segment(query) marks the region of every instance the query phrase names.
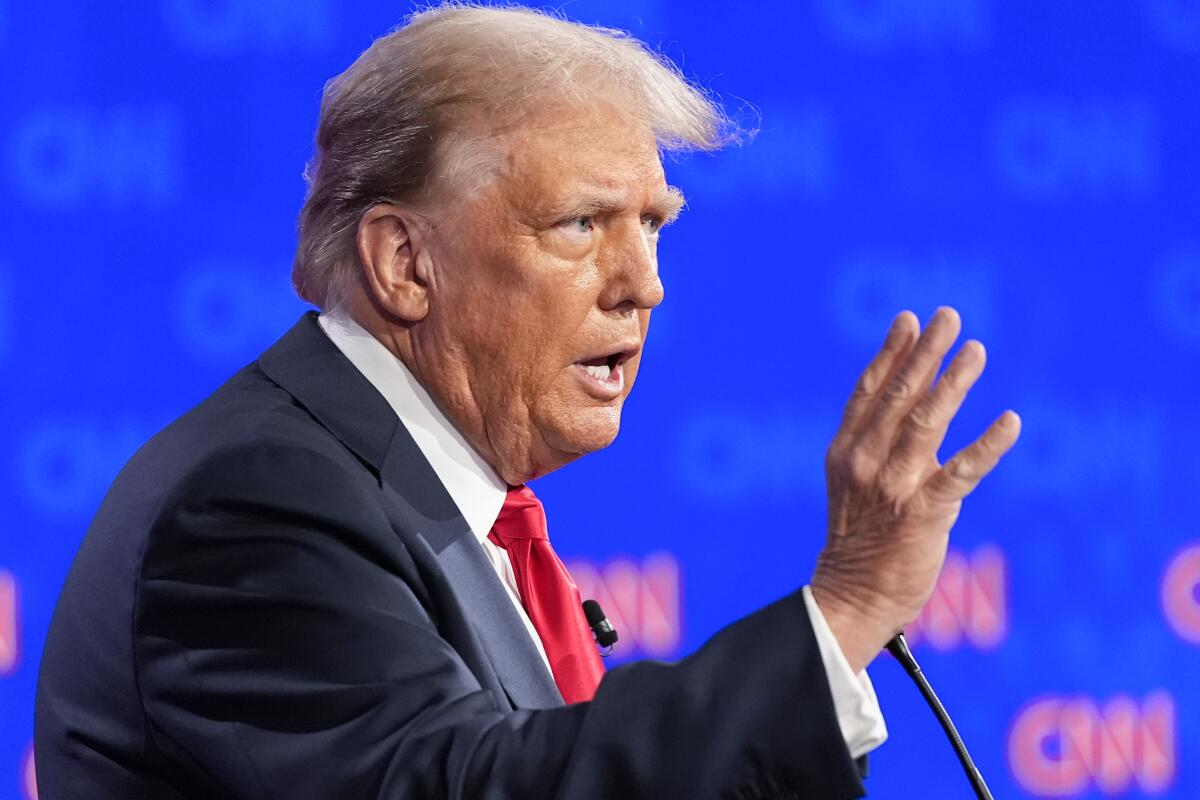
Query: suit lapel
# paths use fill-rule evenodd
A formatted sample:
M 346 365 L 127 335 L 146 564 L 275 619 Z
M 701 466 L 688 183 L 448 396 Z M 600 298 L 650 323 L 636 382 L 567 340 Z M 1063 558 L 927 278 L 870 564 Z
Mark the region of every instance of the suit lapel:
M 505 690 L 517 708 L 562 706 L 562 698 L 493 568 L 456 505 L 385 398 L 338 350 L 318 326 L 315 313 L 308 313 L 258 360 L 266 375 L 294 396 L 314 417 L 375 471 L 381 482 L 395 493 L 418 526 L 416 531 L 428 542 L 476 635 L 480 639 Z
M 381 470 L 382 480 L 401 495 L 407 506 L 421 522 L 420 534 L 430 546 L 490 659 L 505 690 L 517 708 L 543 708 L 563 705 L 562 698 L 540 655 L 527 634 L 507 591 L 501 583 L 474 534 L 404 426 L 398 425 Z

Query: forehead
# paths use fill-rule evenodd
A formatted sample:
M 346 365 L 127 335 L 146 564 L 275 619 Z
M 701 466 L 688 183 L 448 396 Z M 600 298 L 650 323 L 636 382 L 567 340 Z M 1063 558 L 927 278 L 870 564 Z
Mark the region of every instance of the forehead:
M 507 151 L 500 177 L 504 190 L 522 195 L 553 196 L 589 190 L 602 190 L 609 195 L 624 195 L 630 203 L 665 191 L 666 184 L 656 139 L 648 126 L 608 105 L 554 106 L 532 116 L 509 133 Z

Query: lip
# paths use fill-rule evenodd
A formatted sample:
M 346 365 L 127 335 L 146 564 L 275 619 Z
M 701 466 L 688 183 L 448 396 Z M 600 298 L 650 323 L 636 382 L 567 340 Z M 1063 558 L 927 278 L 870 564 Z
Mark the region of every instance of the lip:
M 570 366 L 572 371 L 577 377 L 586 392 L 599 400 L 608 401 L 618 398 L 624 390 L 625 386 L 624 369 L 623 364 L 616 365 L 611 371 L 608 380 L 598 378 L 590 374 L 582 364 L 575 363 Z
M 611 401 L 621 396 L 625 388 L 625 371 L 624 366 L 640 349 L 640 341 L 635 340 L 612 345 L 597 353 L 580 358 L 570 365 L 571 370 L 577 377 L 586 393 L 602 401 Z M 606 380 L 588 373 L 585 363 L 596 360 L 606 359 L 611 372 Z
M 616 355 L 616 364 L 622 364 L 640 351 L 641 343 L 640 339 L 631 339 L 621 342 L 617 342 L 594 351 L 589 354 L 585 354 L 575 360 L 575 364 Z

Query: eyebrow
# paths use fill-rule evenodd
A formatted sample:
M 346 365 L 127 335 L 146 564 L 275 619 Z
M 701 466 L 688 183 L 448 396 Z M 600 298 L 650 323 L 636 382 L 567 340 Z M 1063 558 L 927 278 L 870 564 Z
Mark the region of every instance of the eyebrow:
M 676 220 L 686 205 L 686 199 L 681 191 L 677 187 L 668 186 L 665 192 L 661 195 L 651 204 L 661 216 L 663 226 L 668 225 Z
M 597 188 L 587 190 L 588 197 L 580 202 L 566 203 L 554 209 L 554 217 L 563 218 L 599 215 L 607 213 L 616 213 L 624 209 L 625 205 L 617 194 Z M 664 226 L 676 220 L 686 204 L 684 196 L 678 188 L 669 185 L 665 191 L 658 193 L 648 204 L 648 211 L 659 216 Z

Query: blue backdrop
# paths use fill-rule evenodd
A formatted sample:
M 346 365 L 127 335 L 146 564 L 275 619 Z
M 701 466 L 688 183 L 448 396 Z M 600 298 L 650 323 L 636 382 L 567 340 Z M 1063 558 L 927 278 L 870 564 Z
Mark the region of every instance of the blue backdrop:
M 616 445 L 539 482 L 559 548 L 624 631 L 622 657 L 675 657 L 694 648 L 719 627 L 805 582 L 824 535 L 822 456 L 851 385 L 896 311 L 954 304 L 989 349 L 990 367 L 955 425 L 946 450 L 961 446 L 1006 406 L 1021 412 L 1026 428 L 1016 451 L 966 504 L 937 593 L 911 633 L 918 653 L 999 796 L 1200 796 L 1200 471 L 1196 467 L 1200 340 L 1200 110 L 1200 3 L 1189 0 L 1080 4 L 987 0 L 822 0 L 738 2 L 580 0 L 564 7 L 571 18 L 626 28 L 662 49 L 736 111 L 748 102 L 761 113 L 761 133 L 745 148 L 668 163 L 668 177 L 686 191 L 691 207 L 660 245 L 667 300 L 655 317 L 641 374 Z M 410 9 L 403 3 L 316 0 L 0 3 L 0 63 L 6 76 L 0 128 L 0 366 L 4 371 L 0 506 L 0 798 L 30 797 L 32 703 L 39 653 L 62 578 L 107 484 L 134 448 L 278 337 L 302 310 L 287 283 L 320 87 Z M 872 669 L 892 737 L 875 755 L 872 797 L 965 797 L 962 777 L 934 722 L 896 664 L 885 656 Z

